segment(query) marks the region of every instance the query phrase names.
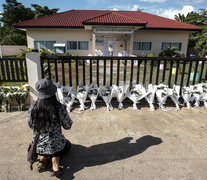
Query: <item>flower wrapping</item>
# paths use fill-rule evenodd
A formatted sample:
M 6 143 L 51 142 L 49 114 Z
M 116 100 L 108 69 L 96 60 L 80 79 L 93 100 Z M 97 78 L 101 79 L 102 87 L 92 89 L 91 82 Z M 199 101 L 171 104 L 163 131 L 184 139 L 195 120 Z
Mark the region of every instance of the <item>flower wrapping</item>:
M 88 86 L 88 85 L 84 86 L 77 86 L 77 99 L 79 100 L 80 104 L 80 111 L 84 111 L 85 107 L 84 103 L 85 103 L 87 96 L 89 87 Z
M 192 93 L 192 97 L 191 101 L 194 101 L 195 99 L 195 104 L 193 104 L 197 107 L 199 107 L 200 106 L 201 96 L 203 92 L 202 84 L 198 84 L 196 85 L 192 85 L 191 84 L 190 89 Z
M 127 93 L 126 95 L 129 85 L 125 85 L 123 86 L 114 86 L 117 100 L 119 102 L 118 107 L 119 110 L 123 109 L 123 103 L 122 103 L 127 96 Z
M 201 106 L 200 105 L 201 100 L 202 101 L 204 102 L 204 106 L 207 107 L 207 83 L 202 83 L 192 86 L 190 86 L 192 94 L 192 101 L 195 100 L 195 104 L 193 104 L 197 107 Z
M 88 97 L 89 97 L 91 101 L 91 105 L 90 109 L 93 110 L 97 109 L 96 108 L 96 104 L 95 103 L 97 99 L 99 92 L 100 91 L 97 85 L 91 84 L 88 91 Z
M 190 87 L 188 87 L 184 86 L 183 88 L 182 86 L 182 96 L 184 100 L 184 104 L 185 102 L 187 106 L 187 108 L 192 108 L 191 103 L 190 103 L 192 100 L 192 93 Z
M 150 107 L 150 108 L 153 112 L 155 110 L 154 106 L 153 102 L 154 104 L 154 99 L 156 91 L 156 86 L 154 86 L 151 84 L 149 84 L 145 89 L 148 94 L 146 95 L 148 96 L 145 96 L 146 101 L 149 103 Z
M 72 108 L 73 102 L 74 104 L 74 100 L 76 97 L 76 93 L 72 91 L 72 87 L 68 86 L 58 86 L 56 96 L 59 102 L 65 105 L 67 109 L 68 112 L 70 112 Z
M 111 102 L 115 89 L 115 86 L 113 85 L 111 86 L 104 86 L 100 92 L 100 94 L 106 104 L 108 112 L 109 111 L 113 110 L 113 108 Z
M 175 104 L 176 105 L 176 109 L 179 110 L 180 110 L 180 108 L 179 103 L 180 105 L 179 101 L 180 95 L 179 96 L 180 90 L 180 86 L 176 85 L 173 85 L 173 88 L 169 88 L 168 90 L 169 92 L 169 96 Z
M 164 105 L 166 101 L 168 96 L 172 94 L 168 94 L 170 93 L 167 86 L 163 84 L 160 84 L 156 86 L 156 95 L 158 102 L 159 107 L 164 110 L 167 108 L 164 106 Z
M 131 86 L 129 91 L 127 91 L 127 97 L 131 100 L 133 101 L 133 108 L 136 109 L 137 109 L 137 105 L 136 104 L 142 99 L 148 95 L 150 93 L 146 93 L 146 91 L 144 87 L 142 87 L 144 86 L 140 84 L 136 84 Z
M 76 93 L 72 91 L 72 87 L 68 86 L 62 86 L 63 94 L 63 100 L 65 105 L 66 105 L 68 113 L 69 112 L 70 112 L 72 108 L 72 106 L 76 97 Z

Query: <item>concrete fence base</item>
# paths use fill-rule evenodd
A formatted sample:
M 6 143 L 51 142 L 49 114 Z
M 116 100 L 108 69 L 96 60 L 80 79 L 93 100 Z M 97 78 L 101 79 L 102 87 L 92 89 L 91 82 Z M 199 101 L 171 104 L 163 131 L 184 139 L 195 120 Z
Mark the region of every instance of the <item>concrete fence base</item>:
M 28 99 L 28 103 L 30 103 L 30 104 L 37 100 L 35 85 L 36 82 L 42 78 L 41 65 L 40 58 L 40 54 L 36 52 L 26 53 L 27 72 L 28 76 L 28 81 L 30 86 L 30 90 Z
M 22 51 L 20 50 L 23 49 L 28 48 L 24 45 L 15 45 L 17 46 L 13 45 L 3 45 L 1 46 L 2 56 L 15 56 Z

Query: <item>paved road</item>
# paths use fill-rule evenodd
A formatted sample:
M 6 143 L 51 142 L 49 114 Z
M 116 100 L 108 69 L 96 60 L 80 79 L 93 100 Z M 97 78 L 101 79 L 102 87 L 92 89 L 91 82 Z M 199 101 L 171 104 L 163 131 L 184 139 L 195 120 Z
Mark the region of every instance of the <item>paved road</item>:
M 132 107 L 119 111 L 116 109 L 109 113 L 104 106 L 97 110 L 77 113 L 78 109 L 69 114 L 74 122 L 72 129 L 68 131 L 62 130 L 65 135 L 73 144 L 71 152 L 65 157 L 62 162 L 65 172 L 61 179 L 68 180 L 72 179 L 85 180 L 181 180 L 206 180 L 207 176 L 207 110 L 203 109 L 199 109 L 189 110 L 185 108 L 178 112 L 164 112 L 159 109 L 152 113 L 149 108 L 143 108 L 140 110 L 133 110 Z M 14 112 L 10 113 L 0 113 L 0 180 L 16 180 L 57 179 L 49 177 L 49 172 L 39 173 L 36 170 L 36 164 L 34 164 L 34 170 L 30 172 L 29 165 L 26 160 L 26 150 L 32 135 L 32 131 L 27 127 L 27 112 Z

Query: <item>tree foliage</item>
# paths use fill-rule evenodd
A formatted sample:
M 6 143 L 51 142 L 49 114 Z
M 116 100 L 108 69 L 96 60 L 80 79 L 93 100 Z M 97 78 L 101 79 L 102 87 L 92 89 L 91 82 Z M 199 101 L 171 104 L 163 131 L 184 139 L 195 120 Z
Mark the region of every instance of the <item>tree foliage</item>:
M 179 21 L 191 24 L 202 27 L 204 29 L 200 32 L 195 32 L 191 33 L 189 38 L 189 42 L 188 46 L 191 47 L 192 47 L 201 51 L 200 56 L 203 57 L 207 55 L 207 10 L 203 9 L 199 9 L 200 12 L 199 13 L 195 12 L 188 13 L 186 16 L 179 14 L 175 16 L 175 19 Z
M 60 9 L 54 8 L 55 9 L 50 9 L 46 6 L 43 6 L 43 7 L 39 5 L 35 4 L 31 4 L 31 6 L 35 9 L 34 14 L 34 18 L 38 18 L 44 16 L 52 14 L 57 13 L 57 11 Z
M 20 3 L 16 0 L 6 0 L 4 5 L 3 3 L 2 7 L 3 5 L 3 13 L 1 14 L 0 21 L 3 25 L 4 26 L 0 27 L 0 32 L 1 36 L 0 37 L 0 41 L 2 45 L 26 45 L 26 32 L 18 30 L 12 26 L 13 24 L 21 22 L 27 20 L 40 17 L 43 16 L 56 13 L 59 9 L 50 9 L 46 6 L 42 7 L 36 4 L 34 4 L 30 5 L 35 9 L 33 10 L 30 8 L 25 7 L 22 3 Z

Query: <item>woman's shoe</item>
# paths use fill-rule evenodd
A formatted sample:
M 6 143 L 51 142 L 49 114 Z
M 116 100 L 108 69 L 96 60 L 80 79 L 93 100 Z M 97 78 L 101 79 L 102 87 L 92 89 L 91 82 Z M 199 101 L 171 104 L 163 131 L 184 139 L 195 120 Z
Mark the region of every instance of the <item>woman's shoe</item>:
M 59 168 L 59 170 L 58 171 L 54 171 L 52 168 L 51 173 L 51 177 L 55 177 L 53 176 L 60 177 L 63 173 L 63 168 Z
M 37 168 L 39 172 L 42 172 L 46 170 L 47 168 L 47 164 L 48 166 L 47 162 L 38 162 L 37 164 Z

